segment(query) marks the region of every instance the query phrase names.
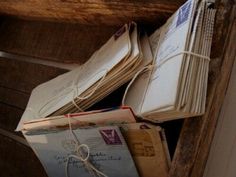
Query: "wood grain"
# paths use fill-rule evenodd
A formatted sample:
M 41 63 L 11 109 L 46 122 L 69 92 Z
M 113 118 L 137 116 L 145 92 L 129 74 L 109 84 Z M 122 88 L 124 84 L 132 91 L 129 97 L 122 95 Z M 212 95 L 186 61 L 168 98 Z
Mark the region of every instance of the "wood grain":
M 235 177 L 236 173 L 235 165 L 236 157 L 236 133 L 235 129 L 236 121 L 235 117 L 236 113 L 236 91 L 235 93 L 236 87 L 236 61 L 235 59 L 231 74 L 230 79 L 226 93 L 225 100 L 224 98 L 222 109 L 221 109 L 213 139 L 210 150 L 207 160 L 206 168 L 205 168 L 203 177 L 223 177 L 221 176 L 228 177 Z M 231 41 L 232 41 L 231 45 L 235 41 L 236 31 L 236 23 L 235 21 L 233 28 L 235 33 L 230 36 L 232 37 Z M 225 52 L 231 55 L 235 54 L 236 50 L 232 50 L 232 52 Z M 207 138 L 203 143 L 208 145 Z M 203 159 L 205 153 L 203 152 Z M 209 135 L 206 136 L 209 137 Z
M 42 166 L 37 158 L 33 152 L 30 148 L 4 136 L 0 135 L 0 171 L 1 177 L 47 177 L 46 173 L 44 171 Z
M 0 86 L 6 88 L 15 90 L 26 94 L 30 94 L 33 88 L 40 84 L 49 80 L 61 74 L 66 72 L 66 70 L 48 66 L 38 64 L 12 60 L 5 58 L 0 57 Z
M 23 113 L 26 106 L 31 93 L 32 89 L 38 85 L 51 79 L 61 74 L 66 72 L 68 70 L 60 69 L 55 67 L 42 65 L 40 64 L 21 61 L 5 58 L 0 57 L 0 128 L 13 132 L 15 129 Z
M 22 18 L 46 20 L 62 21 L 67 22 L 76 22 L 84 24 L 97 24 L 102 25 L 106 24 L 111 25 L 122 25 L 122 24 L 132 20 L 144 23 L 152 23 L 156 21 L 162 22 L 168 18 L 185 0 L 150 0 L 144 1 L 140 0 L 136 1 L 126 0 L 86 0 L 82 1 L 72 0 L 45 0 L 41 1 L 35 0 L 27 1 L 29 0 L 12 0 L 10 1 L 0 1 L 0 13 L 4 14 L 17 16 Z
M 0 103 L 4 103 L 9 105 L 10 106 L 15 107 L 21 109 L 25 109 L 27 103 L 29 98 L 30 94 L 25 93 L 20 91 L 14 90 L 16 89 L 11 89 L 6 87 L 0 86 Z
M 24 111 L 25 110 L 14 107 L 13 106 L 2 103 L 0 103 L 0 128 L 1 128 L 8 131 L 13 132 L 15 130 L 18 123 L 19 122 L 22 115 Z
M 132 2 L 128 0 L 124 1 L 102 1 L 97 5 L 89 1 L 78 2 L 71 0 L 58 1 L 54 0 L 36 1 L 18 1 L 0 1 L 0 12 L 26 18 L 38 18 L 46 20 L 66 20 L 79 22 L 87 25 L 84 25 L 50 22 L 29 21 L 10 18 L 2 18 L 0 24 L 0 50 L 23 55 L 27 55 L 57 61 L 82 63 L 88 59 L 91 54 L 117 30 L 117 26 L 132 19 L 148 23 L 161 23 L 183 2 L 177 1 L 167 1 L 161 0 L 157 2 L 153 0 Z M 170 173 L 170 177 L 201 177 L 205 164 L 221 105 L 222 104 L 235 54 L 231 51 L 235 51 L 235 24 L 232 26 L 235 17 L 232 8 L 235 2 L 231 0 L 218 0 L 217 5 L 218 10 L 214 34 L 214 39 L 210 66 L 209 83 L 207 99 L 207 110 L 205 116 L 192 119 L 185 120 L 174 156 Z M 0 127 L 13 132 L 19 120 L 31 91 L 37 85 L 65 72 L 65 70 L 43 65 L 0 58 Z M 0 169 L 4 173 L 0 175 L 4 177 L 13 176 L 45 176 L 41 166 L 32 151 L 8 138 L 4 137 L 0 135 Z M 100 24 L 99 26 L 89 26 L 92 24 Z M 102 26 L 101 24 L 111 25 L 116 26 Z M 21 163 L 26 159 L 29 163 Z M 10 156 L 4 155 L 11 151 Z M 28 171 L 21 171 L 26 167 Z M 83 7 L 80 13 L 76 12 Z M 13 101 L 15 97 L 18 101 Z M 90 2 L 86 4 L 83 2 Z
M 227 87 L 234 61 L 236 60 L 236 48 L 235 44 L 236 38 L 236 21 L 234 18 L 234 22 L 231 30 L 231 34 L 228 37 L 227 47 L 226 51 L 224 55 L 224 59 L 222 65 L 220 76 L 220 81 L 217 86 L 214 94 L 213 103 L 209 112 L 207 121 L 205 124 L 202 134 L 202 136 L 197 154 L 193 168 L 191 173 L 191 177 L 198 177 L 202 176 L 206 164 L 206 160 L 208 157 L 209 152 L 212 140 L 214 136 L 215 129 L 219 115 L 223 102 L 225 95 Z
M 90 26 L 86 25 L 51 22 L 33 21 L 21 20 L 14 18 L 5 17 L 0 24 L 0 51 L 3 51 L 11 53 L 35 57 L 50 60 L 69 63 L 83 63 L 98 49 L 119 29 L 119 27 L 111 26 Z M 1 7 L 1 1 L 0 2 L 0 9 Z
M 235 42 L 236 38 L 235 33 L 235 27 L 232 28 L 232 24 L 234 24 L 235 18 L 235 13 L 232 7 L 233 7 L 234 1 L 218 1 L 218 11 L 216 19 L 215 31 L 214 38 L 214 43 L 212 49 L 212 59 L 210 64 L 210 68 L 207 101 L 206 109 L 206 113 L 201 117 L 190 119 L 185 120 L 180 136 L 175 153 L 170 172 L 170 177 L 202 177 L 208 155 L 216 124 L 220 109 L 223 102 L 233 63 L 235 59 L 236 53 L 235 54 L 236 49 Z

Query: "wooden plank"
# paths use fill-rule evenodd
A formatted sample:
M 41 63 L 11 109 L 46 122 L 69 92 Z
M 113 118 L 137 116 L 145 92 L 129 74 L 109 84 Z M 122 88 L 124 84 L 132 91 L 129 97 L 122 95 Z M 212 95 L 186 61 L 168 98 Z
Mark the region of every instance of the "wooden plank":
M 30 146 L 27 141 L 23 136 L 21 133 L 15 132 L 11 132 L 4 129 L 0 128 L 0 135 L 2 135 L 11 139 L 21 144 L 26 146 Z M 16 135 L 19 134 L 21 135 Z
M 45 65 L 46 64 L 31 63 L 27 61 L 23 61 L 11 59 L 0 57 L 0 128 L 12 132 L 12 133 L 20 135 L 20 133 L 15 133 L 14 131 L 23 113 L 26 106 L 31 93 L 32 89 L 38 85 L 55 77 L 67 71 L 67 70 Z
M 48 66 L 54 67 L 67 70 L 71 70 L 76 68 L 81 64 L 73 63 L 67 63 L 56 61 L 47 60 L 34 57 L 27 56 L 23 55 L 14 54 L 6 52 L 0 51 L 0 57 L 7 59 L 10 59 L 25 62 L 38 64 Z
M 207 99 L 206 112 L 204 116 L 185 120 L 180 136 L 175 153 L 172 163 L 172 166 L 170 172 L 170 177 L 202 177 L 211 142 L 213 137 L 215 126 L 219 113 L 224 97 L 232 67 L 235 57 L 235 53 L 236 49 L 234 44 L 236 38 L 235 33 L 235 28 L 232 29 L 232 24 L 234 24 L 235 13 L 232 9 L 233 5 L 236 2 L 230 1 L 218 1 L 218 11 L 216 21 L 214 39 L 214 43 L 212 49 L 212 59 L 210 65 L 209 82 Z M 221 50 L 218 48 L 221 47 Z
M 14 0 L 15 1 L 0 1 L 0 13 L 4 14 L 13 15 L 23 18 L 37 19 L 44 20 L 52 20 L 69 22 L 78 22 L 84 24 L 99 24 L 120 25 L 128 21 L 134 20 L 135 21 L 150 23 L 156 22 L 160 22 L 166 19 L 186 0 L 168 0 L 170 1 L 162 0 L 133 1 L 127 0 L 112 0 L 108 1 L 88 0 L 83 1 L 71 0 L 46 0 L 42 1 L 34 0 L 29 1 L 25 0 L 18 1 Z
M 35 57 L 50 60 L 69 63 L 83 63 L 113 35 L 119 28 L 114 26 L 92 26 L 76 24 L 61 23 L 53 22 L 31 21 L 21 20 L 13 18 L 6 18 L 8 17 L 2 19 L 2 23 L 0 23 L 0 51 L 3 51 L 11 53 Z M 1 7 L 1 1 L 0 4 Z
M 61 74 L 66 72 L 67 71 L 63 69 L 59 69 L 54 67 L 31 63 L 20 61 L 12 60 L 0 57 L 0 75 L 1 77 L 0 82 L 0 86 L 3 87 L 25 93 L 26 94 L 30 94 L 33 88 L 40 84 L 49 80 Z
M 29 98 L 30 96 L 30 94 L 29 94 L 12 89 L 1 86 L 0 87 L 0 103 L 4 103 L 9 105 L 10 106 L 15 107 L 21 109 L 25 109 L 26 106 Z
M 213 104 L 211 107 L 209 114 L 208 113 L 209 118 L 205 124 L 203 130 L 199 148 L 197 155 L 195 159 L 195 163 L 192 172 L 191 177 L 198 177 L 202 176 L 206 162 L 206 160 L 208 156 L 211 144 L 214 134 L 216 125 L 220 110 L 224 100 L 225 94 L 227 88 L 227 84 L 229 80 L 231 71 L 233 66 L 233 63 L 236 59 L 236 48 L 235 44 L 236 38 L 236 20 L 234 20 L 232 31 L 230 36 L 229 37 L 229 41 L 227 44 L 227 49 L 224 57 L 224 61 L 222 65 L 219 84 L 217 85 L 213 100 Z
M 1 128 L 8 131 L 13 132 L 16 128 L 24 111 L 25 110 L 14 107 L 13 106 L 2 103 L 0 103 L 0 128 Z
M 37 158 L 33 152 L 30 148 L 7 137 L 2 135 L 0 135 L 0 165 L 1 177 L 47 177 L 46 173 L 44 171 L 42 166 Z
M 221 176 L 228 177 L 235 177 L 236 175 L 235 160 L 236 162 L 236 128 L 235 130 L 236 122 L 235 116 L 236 114 L 236 91 L 235 93 L 236 87 L 236 59 L 234 62 L 232 73 L 231 73 L 229 85 L 227 90 L 225 99 L 222 107 L 217 125 L 212 143 L 210 150 L 209 155 L 203 177 L 223 177 Z M 236 30 L 236 23 L 235 21 L 234 26 Z M 236 52 L 234 50 L 232 53 Z M 234 35 L 236 35 L 236 31 Z
M 54 67 L 50 66 L 43 65 L 36 63 L 28 63 L 30 62 L 16 60 L 5 58 L 0 57 L 0 128 L 9 131 L 14 132 L 15 129 L 21 117 L 26 106 L 31 92 L 34 87 L 67 71 L 67 70 Z

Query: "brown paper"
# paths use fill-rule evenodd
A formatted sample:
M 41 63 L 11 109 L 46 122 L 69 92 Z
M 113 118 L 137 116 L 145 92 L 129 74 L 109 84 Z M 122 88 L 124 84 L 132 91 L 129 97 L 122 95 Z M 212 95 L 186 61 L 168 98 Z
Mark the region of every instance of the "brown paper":
M 139 173 L 141 177 L 167 177 L 170 163 L 170 159 L 165 139 L 163 132 L 160 127 L 152 126 L 148 124 L 142 123 L 136 123 L 132 124 L 127 124 L 122 127 L 122 131 L 134 160 Z

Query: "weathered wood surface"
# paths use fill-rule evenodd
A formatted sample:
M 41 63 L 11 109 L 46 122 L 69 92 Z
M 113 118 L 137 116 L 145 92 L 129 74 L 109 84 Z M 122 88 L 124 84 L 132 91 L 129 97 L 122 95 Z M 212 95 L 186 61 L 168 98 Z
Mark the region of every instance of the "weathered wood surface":
M 46 177 L 46 175 L 41 164 L 33 152 L 30 148 L 21 143 L 18 143 L 18 139 L 23 141 L 21 133 L 14 132 L 15 129 L 23 113 L 29 98 L 31 91 L 35 87 L 39 84 L 51 79 L 62 73 L 66 72 L 66 70 L 51 66 L 47 66 L 42 64 L 36 63 L 31 63 L 28 61 L 22 61 L 6 58 L 0 57 L 0 172 L 0 176 L 3 177 Z
M 170 177 L 202 177 L 207 159 L 209 151 L 215 128 L 221 107 L 224 98 L 233 64 L 236 56 L 236 48 L 235 44 L 236 38 L 236 31 L 235 10 L 233 9 L 234 1 L 218 1 L 218 11 L 217 15 L 215 28 L 214 41 L 212 49 L 212 59 L 210 65 L 209 81 L 207 101 L 207 107 L 206 112 L 204 116 L 192 119 L 188 119 L 184 122 L 172 164 L 170 172 Z
M 23 114 L 24 110 L 10 105 L 4 103 L 0 103 L 0 115 L 1 113 L 0 120 L 0 128 L 1 128 L 8 131 L 14 132 L 18 123 L 20 119 L 22 114 Z
M 0 128 L 11 131 L 14 131 L 19 121 L 28 101 L 31 92 L 33 88 L 40 84 L 49 80 L 61 74 L 66 72 L 66 70 L 48 66 L 32 63 L 14 60 L 6 58 L 0 58 L 0 116 Z
M 176 10 L 185 0 L 148 0 L 144 1 L 140 0 L 136 1 L 126 0 L 105 0 L 101 1 L 97 0 L 86 0 L 82 1 L 72 0 L 42 0 L 44 1 L 34 0 L 29 1 L 27 0 L 20 0 L 22 1 L 15 0 L 11 1 L 8 0 L 4 1 L 0 1 L 0 13 L 10 15 L 26 18 L 45 20 L 49 20 L 77 22 L 84 24 L 99 24 L 118 25 L 122 25 L 122 24 L 132 20 L 144 23 L 162 22 Z
M 60 69 L 53 67 L 37 64 L 25 62 L 18 61 L 0 57 L 0 77 L 1 75 L 0 83 L 0 87 L 5 87 L 7 88 L 16 90 L 21 92 L 30 94 L 31 90 L 35 87 L 41 83 L 45 82 L 61 74 L 66 72 L 66 70 Z
M 33 152 L 30 148 L 15 141 L 5 136 L 0 135 L 0 176 L 3 177 L 47 177 L 47 176 L 44 171 L 42 166 L 37 158 Z
M 33 21 L 29 21 L 21 20 L 13 18 L 6 17 L 1 20 L 0 26 L 0 51 L 4 51 L 12 53 L 36 57 L 51 60 L 70 63 L 83 63 L 113 35 L 119 27 L 109 26 L 92 26 L 76 24 L 61 23 L 51 22 Z M 16 1 L 15 4 L 22 1 Z M 1 7 L 1 2 L 4 1 L 0 1 L 0 9 Z
M 235 129 L 236 121 L 235 117 L 236 113 L 236 75 L 236 61 L 235 59 L 231 74 L 225 98 L 221 109 L 213 139 L 212 141 L 210 150 L 203 176 L 201 177 L 236 177 L 235 161 L 236 163 L 236 140 L 235 142 L 236 133 Z M 234 23 L 234 28 L 236 29 L 236 23 Z M 232 52 L 233 54 L 236 50 Z
M 227 49 L 224 58 L 224 62 L 222 63 L 222 67 L 220 77 L 221 82 L 217 85 L 213 100 L 212 102 L 213 104 L 208 115 L 209 115 L 210 119 L 208 119 L 203 130 L 201 142 L 200 140 L 200 147 L 198 151 L 197 155 L 195 159 L 195 163 L 191 173 L 191 177 L 198 177 L 202 176 L 205 167 L 209 152 L 211 144 L 214 134 L 219 114 L 225 95 L 226 90 L 233 64 L 233 63 L 236 59 L 236 48 L 235 44 L 236 38 L 236 21 L 234 21 L 233 25 L 232 32 L 229 37 L 229 40 L 227 44 Z
M 232 26 L 235 17 L 233 13 L 230 15 L 234 1 L 223 1 L 218 4 L 218 9 L 214 38 L 210 67 L 207 109 L 206 114 L 202 117 L 185 120 L 170 171 L 170 177 L 201 177 L 205 164 L 218 115 L 227 85 L 233 61 L 235 57 L 234 51 L 236 51 L 234 41 L 236 41 L 235 36 L 235 22 Z M 105 26 L 94 26 L 70 24 L 64 24 L 44 22 L 37 22 L 3 18 L 2 23 L 0 23 L 0 50 L 2 49 L 9 52 L 38 57 L 53 60 L 83 63 L 93 52 L 98 47 L 110 37 L 117 29 L 116 27 L 110 27 L 104 30 Z M 0 116 L 0 127 L 10 131 L 14 130 L 26 105 L 29 96 L 31 91 L 35 86 L 60 74 L 66 71 L 54 67 L 31 63 L 0 58 L 0 115 L 7 115 L 5 116 Z M 22 153 L 20 154 L 14 154 L 8 158 L 0 155 L 0 171 L 5 170 L 3 176 L 35 176 L 39 174 L 39 176 L 45 176 L 39 163 L 26 164 L 26 167 L 32 171 L 21 173 L 21 169 L 25 168 L 25 165 L 18 163 L 24 159 L 29 160 L 36 159 L 33 154 L 27 157 L 22 154 L 30 154 L 29 150 L 22 150 L 26 148 L 19 145 L 8 138 L 0 138 L 0 152 L 6 153 L 8 146 L 12 148 L 11 151 Z M 76 45 L 87 41 L 89 45 L 76 47 Z M 153 19 L 151 14 L 146 13 L 147 18 Z M 8 165 L 2 164 L 2 158 Z M 13 171 L 9 170 L 11 166 L 16 170 Z M 19 151 L 15 150 L 12 146 L 20 149 Z M 100 33 L 95 32 L 101 29 Z M 96 45 L 92 45 L 98 41 L 99 41 Z M 63 30 L 57 31 L 58 28 Z M 3 146 L 4 142 L 7 146 Z M 67 42 L 72 40 L 72 43 Z M 59 35 L 62 39 L 58 38 Z M 62 36 L 68 36 L 63 38 Z

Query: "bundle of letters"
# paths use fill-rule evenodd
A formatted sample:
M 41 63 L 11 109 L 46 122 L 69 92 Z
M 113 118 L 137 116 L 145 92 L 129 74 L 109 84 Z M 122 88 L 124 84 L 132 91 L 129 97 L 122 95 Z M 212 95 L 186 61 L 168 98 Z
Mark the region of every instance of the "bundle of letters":
M 145 123 L 136 123 L 135 117 L 132 111 L 129 107 L 114 108 L 77 113 L 32 120 L 23 124 L 22 130 L 27 140 L 43 165 L 49 177 L 72 177 L 77 176 L 88 177 L 92 176 L 125 177 L 136 177 L 140 176 L 151 177 L 167 177 L 170 161 L 169 155 L 164 133 L 161 128 Z
M 16 130 L 21 131 L 42 163 L 49 177 L 72 177 L 76 176 L 87 177 L 93 176 L 112 177 L 167 177 L 170 161 L 167 145 L 163 129 L 154 123 L 181 118 L 198 116 L 204 114 L 206 98 L 209 63 L 215 13 L 214 2 L 210 1 L 189 0 L 172 15 L 163 26 L 158 29 L 148 38 L 146 34 L 139 31 L 135 21 L 125 25 L 106 42 L 100 49 L 96 51 L 86 63 L 75 69 L 38 86 L 32 91 L 29 101 Z M 130 80 L 124 94 L 121 106 L 114 108 L 105 108 L 100 110 L 84 111 L 110 94 Z M 141 122 L 144 118 L 146 123 Z
M 200 2 L 192 0 L 193 1 L 187 1 L 173 16 L 169 18 L 165 25 L 164 25 L 150 36 L 150 40 L 154 57 L 154 70 L 145 73 L 135 80 L 127 95 L 125 102 L 126 104 L 131 106 L 138 115 L 146 119 L 154 121 L 162 122 L 167 120 L 171 120 L 179 118 L 196 116 L 204 114 L 206 98 L 210 53 L 212 40 L 214 19 L 216 10 L 212 8 L 212 2 L 204 1 Z
M 125 25 L 102 46 L 99 50 L 95 52 L 87 62 L 79 67 L 69 72 L 59 76 L 51 80 L 36 87 L 32 92 L 25 112 L 22 117 L 24 121 L 40 117 L 46 117 L 50 115 L 61 115 L 74 112 L 81 111 L 88 108 L 131 79 L 140 68 L 144 67 L 152 61 L 152 55 L 147 36 L 139 37 L 136 23 L 130 23 L 129 25 Z

